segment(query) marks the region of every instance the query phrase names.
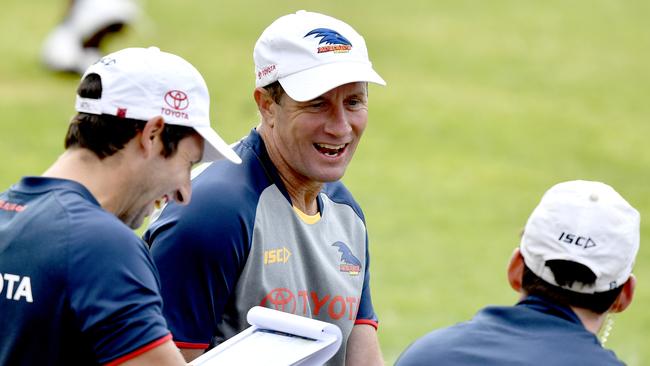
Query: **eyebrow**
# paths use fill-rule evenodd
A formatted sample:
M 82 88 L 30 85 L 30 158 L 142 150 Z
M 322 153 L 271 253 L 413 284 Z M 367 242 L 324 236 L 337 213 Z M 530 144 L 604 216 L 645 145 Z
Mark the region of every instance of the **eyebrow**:
M 367 92 L 364 90 L 359 90 L 361 91 L 351 93 L 344 98 L 344 100 L 355 97 L 358 98 L 367 98 Z M 322 97 L 324 96 L 322 95 L 319 96 L 314 98 L 310 100 L 302 102 L 298 102 L 300 103 L 307 104 L 315 102 L 329 100 L 329 98 Z
M 365 91 L 361 91 L 361 92 L 351 94 L 346 98 L 355 97 L 361 97 L 365 98 L 367 97 L 367 93 Z

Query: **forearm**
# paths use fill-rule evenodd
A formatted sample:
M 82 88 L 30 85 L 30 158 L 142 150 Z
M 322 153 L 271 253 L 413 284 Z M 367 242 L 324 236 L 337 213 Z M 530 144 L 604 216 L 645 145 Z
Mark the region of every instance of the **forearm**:
M 206 351 L 203 349 L 196 349 L 184 348 L 180 348 L 180 351 L 186 362 L 190 362 L 192 361 L 204 353 Z
M 372 325 L 360 324 L 354 326 L 347 342 L 346 359 L 346 365 L 351 366 L 380 366 L 384 364 L 379 345 L 376 330 Z

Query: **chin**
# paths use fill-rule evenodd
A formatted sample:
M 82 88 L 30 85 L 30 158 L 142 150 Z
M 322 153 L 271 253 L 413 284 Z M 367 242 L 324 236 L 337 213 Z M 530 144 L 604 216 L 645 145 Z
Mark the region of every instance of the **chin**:
M 316 181 L 324 183 L 328 183 L 337 181 L 344 177 L 345 169 L 341 170 L 337 169 L 335 170 L 326 170 L 313 175 L 313 179 Z
M 141 215 L 136 215 L 138 216 L 126 217 L 120 217 L 120 220 L 126 225 L 130 228 L 134 230 L 139 228 L 143 224 L 145 216 Z
M 144 221 L 143 219 L 137 219 L 139 220 L 129 222 L 127 223 L 125 222 L 126 225 L 130 228 L 134 230 L 135 230 L 142 226 L 142 225 Z

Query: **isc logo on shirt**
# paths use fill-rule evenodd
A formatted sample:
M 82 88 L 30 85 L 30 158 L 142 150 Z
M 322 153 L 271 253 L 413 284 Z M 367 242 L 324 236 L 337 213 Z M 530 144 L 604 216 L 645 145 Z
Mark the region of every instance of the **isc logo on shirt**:
M 7 273 L 4 274 L 0 273 L 0 296 L 4 290 L 5 292 L 6 299 L 18 301 L 24 300 L 32 304 L 33 300 L 31 286 L 31 281 L 29 276 L 24 276 L 22 277 L 18 275 Z
M 264 251 L 264 264 L 285 263 L 289 260 L 289 257 L 293 254 L 285 247 L 280 247 L 282 248 L 277 248 Z

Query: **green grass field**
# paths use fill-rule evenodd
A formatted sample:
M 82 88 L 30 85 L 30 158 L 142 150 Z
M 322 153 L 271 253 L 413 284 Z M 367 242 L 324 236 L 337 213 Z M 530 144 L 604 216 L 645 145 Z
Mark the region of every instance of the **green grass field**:
M 516 1 L 425 0 L 346 2 L 306 1 L 251 1 L 230 2 L 157 0 L 144 3 L 147 19 L 108 44 L 109 52 L 128 46 L 156 46 L 183 56 L 201 70 L 211 90 L 213 126 L 230 142 L 246 134 L 258 121 L 252 95 L 254 84 L 252 49 L 259 34 L 274 18 L 301 8 L 328 13 L 350 23 L 365 36 L 375 68 L 389 82 L 387 88 L 370 87 L 370 125 L 344 180 L 365 209 L 371 241 L 373 300 L 381 322 L 379 336 L 387 365 L 414 339 L 432 329 L 467 319 L 485 304 L 513 304 L 518 296 L 507 285 L 504 269 L 526 219 L 544 191 L 556 182 L 574 179 L 600 180 L 611 184 L 642 213 L 642 245 L 635 269 L 638 281 L 635 303 L 624 313 L 618 315 L 608 345 L 629 365 L 650 365 L 650 251 L 647 247 L 650 209 L 650 123 L 650 69 L 650 29 L 647 25 L 650 2 L 639 0 Z M 64 1 L 8 1 L 0 18 L 0 157 L 0 186 L 3 190 L 23 175 L 39 175 L 62 151 L 62 139 L 73 108 L 77 77 L 51 74 L 39 65 L 40 42 L 61 16 Z

